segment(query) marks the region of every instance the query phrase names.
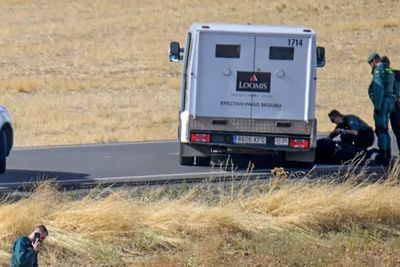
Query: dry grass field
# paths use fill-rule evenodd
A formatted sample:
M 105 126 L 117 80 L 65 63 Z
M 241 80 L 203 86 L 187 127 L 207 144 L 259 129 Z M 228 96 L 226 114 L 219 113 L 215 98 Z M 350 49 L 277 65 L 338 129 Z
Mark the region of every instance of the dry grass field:
M 77 1 L 47 0 L 24 1 L 20 0 L 1 0 L 0 5 L 0 68 L 0 104 L 7 106 L 14 118 L 17 146 L 165 139 L 176 138 L 178 104 L 181 64 L 170 64 L 166 56 L 170 40 L 182 41 L 190 24 L 197 21 L 210 22 L 302 25 L 313 28 L 317 32 L 319 44 L 327 48 L 327 66 L 319 71 L 317 108 L 320 130 L 327 131 L 331 126 L 325 114 L 332 108 L 337 108 L 346 113 L 355 113 L 372 123 L 372 112 L 366 90 L 370 77 L 366 57 L 371 50 L 376 50 L 391 57 L 392 65 L 400 67 L 400 23 L 400 2 L 396 0 L 336 0 L 272 0 L 268 1 L 248 0 L 221 1 L 217 0 L 189 1 L 133 0 L 97 1 L 81 0 Z
M 204 1 L 120 0 L 109 1 L 101 0 L 0 0 L 0 104 L 7 106 L 13 116 L 17 146 L 93 143 L 139 140 L 176 139 L 181 64 L 170 64 L 167 57 L 168 42 L 175 40 L 182 42 L 189 24 L 200 21 L 211 22 L 301 25 L 313 28 L 317 32 L 319 45 L 326 46 L 327 64 L 318 74 L 317 115 L 321 132 L 332 127 L 325 114 L 334 107 L 345 113 L 355 113 L 372 124 L 372 108 L 366 93 L 371 73 L 365 59 L 370 51 L 375 50 L 390 57 L 394 67 L 400 68 L 400 2 L 396 0 L 258 0 Z M 344 183 L 302 180 L 291 181 L 279 176 L 267 184 L 244 181 L 241 185 L 217 186 L 208 182 L 198 186 L 186 185 L 115 190 L 95 190 L 84 196 L 72 196 L 48 185 L 39 186 L 35 193 L 17 200 L 13 196 L 0 201 L 0 265 L 8 266 L 12 241 L 19 235 L 28 233 L 36 223 L 45 223 L 51 231 L 40 257 L 42 266 L 330 266 L 400 266 L 400 210 L 399 165 L 396 165 L 388 180 L 375 183 L 355 183 L 360 177 L 351 177 Z
M 268 183 L 245 181 L 241 184 L 232 184 L 228 182 L 225 186 L 208 183 L 194 186 L 186 185 L 111 191 L 98 189 L 79 197 L 59 192 L 54 187 L 47 185 L 39 186 L 33 195 L 16 200 L 4 199 L 0 204 L 0 265 L 8 267 L 12 242 L 17 236 L 29 233 L 37 222 L 47 224 L 50 233 L 40 254 L 40 263 L 44 266 L 338 266 L 400 266 L 400 208 L 399 165 L 387 180 L 375 183 L 357 183 L 358 177 L 349 175 L 346 183 L 303 180 L 286 180 L 282 172 Z

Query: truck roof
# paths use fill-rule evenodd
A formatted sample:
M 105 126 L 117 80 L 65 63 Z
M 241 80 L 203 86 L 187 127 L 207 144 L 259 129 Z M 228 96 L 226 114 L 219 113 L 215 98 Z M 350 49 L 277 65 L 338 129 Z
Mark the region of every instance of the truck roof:
M 201 31 L 226 32 L 249 33 L 265 33 L 288 34 L 298 34 L 311 35 L 315 34 L 313 30 L 309 28 L 301 26 L 292 26 L 270 25 L 266 25 L 244 24 L 233 24 L 211 23 L 193 23 L 190 28 L 190 32 Z

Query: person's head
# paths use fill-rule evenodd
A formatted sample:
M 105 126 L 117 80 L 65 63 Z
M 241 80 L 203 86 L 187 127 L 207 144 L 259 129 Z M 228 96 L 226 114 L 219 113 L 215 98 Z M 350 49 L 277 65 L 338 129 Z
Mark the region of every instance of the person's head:
M 390 66 L 390 61 L 388 57 L 386 56 L 382 56 L 381 58 L 381 62 L 388 66 Z
M 370 66 L 372 67 L 370 68 L 375 68 L 378 64 L 379 63 L 381 62 L 381 58 L 377 52 L 371 52 L 368 57 L 367 61 Z
M 332 123 L 339 124 L 343 123 L 343 117 L 344 117 L 338 110 L 334 109 L 335 110 L 331 110 L 328 114 L 329 117 Z
M 48 232 L 47 228 L 43 225 L 36 225 L 33 231 L 29 236 L 29 238 L 32 242 L 34 239 L 34 237 L 36 233 L 39 233 L 40 235 L 40 242 L 43 242 L 46 238 L 48 236 Z

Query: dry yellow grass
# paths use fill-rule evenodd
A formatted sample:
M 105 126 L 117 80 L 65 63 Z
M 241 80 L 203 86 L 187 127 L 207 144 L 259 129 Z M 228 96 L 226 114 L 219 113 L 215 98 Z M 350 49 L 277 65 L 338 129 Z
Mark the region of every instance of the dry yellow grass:
M 289 181 L 283 176 L 274 178 L 270 183 L 244 182 L 239 185 L 219 185 L 206 183 L 192 187 L 186 185 L 128 190 L 94 190 L 85 196 L 76 198 L 59 192 L 52 186 L 42 185 L 30 196 L 16 201 L 4 200 L 0 206 L 0 265 L 9 263 L 12 242 L 17 236 L 29 233 L 35 223 L 43 223 L 48 226 L 50 233 L 41 256 L 41 263 L 47 266 L 258 266 L 316 265 L 323 266 L 395 266 L 400 264 L 400 197 L 400 187 L 397 179 L 400 168 L 398 164 L 387 180 L 374 183 L 355 183 L 360 178 L 350 175 L 345 183 L 303 180 Z
M 182 41 L 190 24 L 198 21 L 211 22 L 304 25 L 317 30 L 319 44 L 327 48 L 327 66 L 319 71 L 317 114 L 320 130 L 327 131 L 331 126 L 326 114 L 331 108 L 337 108 L 346 113 L 356 113 L 372 124 L 372 114 L 366 90 L 370 77 L 365 58 L 372 49 L 390 56 L 393 66 L 400 66 L 399 40 L 400 2 L 396 0 L 379 1 L 367 0 L 345 1 L 313 0 L 229 1 L 144 1 L 138 0 L 94 1 L 84 0 L 80 1 L 44 0 L 33 1 L 5 0 L 0 2 L 0 18 L 2 25 L 0 32 L 0 87 L 2 91 L 0 102 L 9 108 L 14 118 L 16 127 L 16 144 L 20 146 L 176 138 L 180 64 L 170 64 L 167 59 L 167 46 L 172 39 Z

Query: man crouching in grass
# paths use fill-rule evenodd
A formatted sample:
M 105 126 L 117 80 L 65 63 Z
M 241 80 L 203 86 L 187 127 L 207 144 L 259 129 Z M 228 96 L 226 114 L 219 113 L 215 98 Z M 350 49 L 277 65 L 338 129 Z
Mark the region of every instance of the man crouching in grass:
M 32 233 L 28 236 L 24 236 L 18 237 L 14 243 L 12 250 L 11 267 L 38 267 L 38 253 L 40 249 L 42 243 L 48 235 L 48 231 L 44 225 L 37 225 Z

